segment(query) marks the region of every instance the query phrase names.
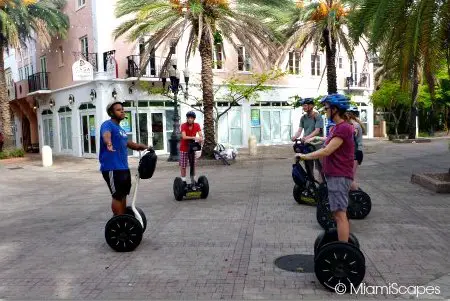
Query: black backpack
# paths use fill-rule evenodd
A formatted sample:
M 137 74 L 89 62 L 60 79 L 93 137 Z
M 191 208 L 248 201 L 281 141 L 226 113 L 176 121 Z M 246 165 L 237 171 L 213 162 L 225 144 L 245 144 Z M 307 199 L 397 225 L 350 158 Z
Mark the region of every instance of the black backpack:
M 151 149 L 141 158 L 139 164 L 138 168 L 139 176 L 142 179 L 149 179 L 152 177 L 156 167 L 157 160 L 157 156 L 154 151 L 155 150 Z

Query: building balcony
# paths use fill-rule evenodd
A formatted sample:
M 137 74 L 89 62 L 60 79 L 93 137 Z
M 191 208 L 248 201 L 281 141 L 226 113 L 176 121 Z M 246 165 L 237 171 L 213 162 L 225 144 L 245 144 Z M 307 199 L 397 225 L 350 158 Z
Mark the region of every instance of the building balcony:
M 127 57 L 127 69 L 126 74 L 127 72 L 128 77 L 137 77 L 141 76 L 147 78 L 159 78 L 160 76 L 160 66 L 156 66 L 155 61 L 155 57 L 151 57 L 142 75 L 141 72 L 140 66 L 141 60 L 141 56 L 139 55 L 131 55 Z
M 28 83 L 29 93 L 31 93 L 41 91 L 48 91 L 50 90 L 49 85 L 49 73 L 47 72 L 38 72 L 28 77 Z
M 16 92 L 15 99 L 21 99 L 27 97 L 27 96 L 29 92 L 29 83 L 27 79 L 25 80 L 21 80 L 15 83 L 15 90 Z
M 98 54 L 96 53 L 75 52 L 73 52 L 73 53 L 73 54 L 76 60 L 82 59 L 88 62 L 93 66 L 93 70 L 94 72 L 98 72 Z

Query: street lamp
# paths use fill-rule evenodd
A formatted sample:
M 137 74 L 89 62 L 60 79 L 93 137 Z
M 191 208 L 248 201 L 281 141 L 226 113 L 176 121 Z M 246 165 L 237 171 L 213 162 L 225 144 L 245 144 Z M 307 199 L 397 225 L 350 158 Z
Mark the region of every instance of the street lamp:
M 171 66 L 174 67 L 169 70 L 170 86 L 169 87 L 174 95 L 174 106 L 173 129 L 172 134 L 169 140 L 170 148 L 170 155 L 167 161 L 175 162 L 179 160 L 179 155 L 178 146 L 180 139 L 180 119 L 178 111 L 178 93 L 181 87 L 182 91 L 183 89 L 180 84 L 180 79 L 176 63 Z M 189 71 L 184 69 L 184 74 L 186 85 L 185 98 L 187 93 L 188 88 L 189 76 Z

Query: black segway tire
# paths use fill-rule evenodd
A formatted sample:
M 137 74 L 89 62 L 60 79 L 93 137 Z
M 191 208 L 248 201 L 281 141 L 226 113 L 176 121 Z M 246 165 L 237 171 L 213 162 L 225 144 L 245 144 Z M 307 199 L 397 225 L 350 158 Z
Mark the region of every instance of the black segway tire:
M 357 190 L 353 191 L 349 191 L 349 204 L 347 210 L 348 214 L 351 219 L 363 219 L 370 213 L 371 209 L 371 199 L 369 195 L 365 192 L 361 190 Z
M 316 256 L 321 247 L 331 242 L 339 241 L 338 240 L 338 233 L 336 228 L 334 228 L 327 231 L 325 231 L 319 234 L 316 239 L 314 245 L 314 256 Z M 350 233 L 349 238 L 349 243 L 355 246 L 359 249 L 361 247 L 357 238 L 354 234 Z
M 176 177 L 174 181 L 173 188 L 174 196 L 177 201 L 182 201 L 184 196 L 184 184 L 181 178 L 180 177 Z
M 201 196 L 200 194 L 201 199 L 205 199 L 208 197 L 209 193 L 209 184 L 208 179 L 204 176 L 200 176 L 198 179 L 198 184 L 200 184 L 201 188 Z
M 331 210 L 330 211 L 328 200 L 322 200 L 318 202 L 316 209 L 316 217 L 317 221 L 321 227 L 325 230 L 331 229 L 332 228 L 336 228 L 336 223 L 333 217 Z
M 350 291 L 351 284 L 356 290 L 363 280 L 365 275 L 365 259 L 363 253 L 355 246 L 349 243 L 341 242 L 331 242 L 322 247 L 315 258 L 314 264 L 315 274 L 320 283 L 327 289 L 331 291 L 341 293 Z
M 143 231 L 144 233 L 147 227 L 147 220 L 145 215 L 143 211 L 138 207 L 136 207 L 137 211 L 138 211 L 142 218 L 143 224 Z M 134 213 L 131 207 L 132 206 L 127 206 L 125 214 L 128 214 L 134 217 L 135 217 Z
M 293 196 L 295 201 L 299 204 L 304 204 L 301 199 L 301 194 L 303 190 L 303 188 L 299 185 L 295 184 L 293 190 Z
M 142 239 L 143 235 L 143 229 L 140 222 L 132 216 L 127 214 L 112 217 L 108 222 L 105 227 L 105 238 L 108 245 L 113 249 L 118 252 L 129 252 L 134 250 L 140 243 Z

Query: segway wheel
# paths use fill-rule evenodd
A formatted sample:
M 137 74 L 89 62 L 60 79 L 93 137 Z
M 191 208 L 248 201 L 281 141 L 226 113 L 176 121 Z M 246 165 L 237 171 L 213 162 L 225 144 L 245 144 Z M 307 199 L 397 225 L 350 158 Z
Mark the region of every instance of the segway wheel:
M 201 187 L 201 196 L 200 194 L 201 199 L 205 199 L 208 197 L 209 193 L 209 184 L 208 179 L 204 176 L 200 176 L 198 179 L 198 183 Z
M 331 243 L 324 245 L 319 251 L 315 259 L 315 274 L 320 283 L 326 288 L 331 291 L 338 291 L 339 293 L 351 291 L 350 290 L 352 284 L 355 289 L 360 285 L 364 278 L 365 274 L 365 259 L 363 253 L 355 246 L 351 244 L 343 242 L 331 242 Z
M 174 196 L 177 201 L 182 201 L 184 196 L 184 184 L 181 178 L 180 177 L 176 177 L 178 178 L 175 178 L 173 186 Z
M 147 220 L 145 215 L 143 211 L 138 207 L 136 207 L 137 211 L 138 211 L 142 218 L 143 224 L 143 232 L 145 232 L 147 225 Z M 131 207 L 132 206 L 127 206 L 125 214 L 128 214 L 134 217 L 135 217 L 134 213 Z
M 349 205 L 347 209 L 348 214 L 351 219 L 363 219 L 370 213 L 371 209 L 371 199 L 369 195 L 365 192 L 361 190 L 358 190 L 354 191 L 350 191 L 349 196 Z
M 338 241 L 338 233 L 336 228 L 334 228 L 327 231 L 325 231 L 319 234 L 316 239 L 314 245 L 314 256 L 316 256 L 321 247 L 328 243 Z M 359 249 L 361 247 L 357 238 L 354 234 L 350 233 L 349 238 L 349 243 L 353 245 Z
M 333 217 L 331 210 L 330 211 L 328 200 L 323 200 L 318 202 L 316 212 L 316 218 L 320 226 L 325 230 L 331 229 L 332 228 L 336 228 L 336 224 Z
M 143 229 L 140 223 L 137 219 L 130 215 L 126 214 L 122 215 L 115 216 L 109 220 L 105 227 L 105 237 L 106 241 L 110 247 L 116 251 L 121 252 L 129 252 L 134 250 L 140 243 L 142 239 L 143 233 Z
M 304 189 L 300 186 L 296 184 L 295 183 L 293 190 L 293 196 L 295 201 L 299 204 L 304 204 L 301 199 L 301 194 L 303 190 Z

